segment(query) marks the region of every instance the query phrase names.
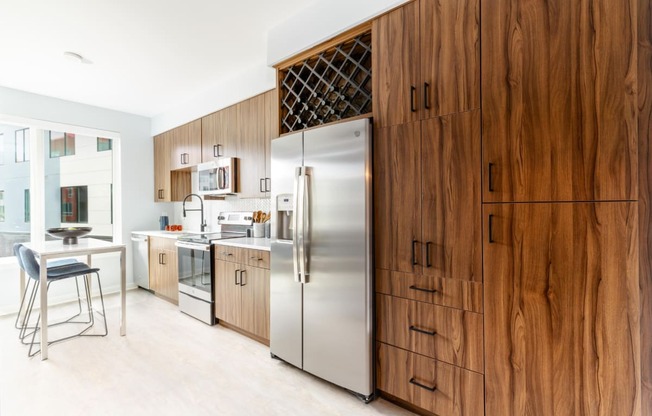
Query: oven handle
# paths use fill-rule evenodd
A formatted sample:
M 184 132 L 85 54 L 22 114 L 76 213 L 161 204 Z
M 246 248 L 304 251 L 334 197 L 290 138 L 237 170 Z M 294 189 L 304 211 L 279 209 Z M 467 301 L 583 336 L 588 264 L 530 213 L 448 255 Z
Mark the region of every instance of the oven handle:
M 210 251 L 210 245 L 202 244 L 191 243 L 179 241 L 176 241 L 175 244 L 176 247 L 189 249 L 191 250 Z

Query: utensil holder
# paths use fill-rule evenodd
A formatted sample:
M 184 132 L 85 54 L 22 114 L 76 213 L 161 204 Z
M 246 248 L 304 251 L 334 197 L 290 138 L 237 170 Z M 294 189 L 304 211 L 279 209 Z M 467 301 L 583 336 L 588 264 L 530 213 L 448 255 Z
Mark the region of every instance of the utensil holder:
M 255 238 L 259 238 L 264 237 L 265 233 L 265 227 L 264 223 L 254 223 L 253 226 L 253 237 Z

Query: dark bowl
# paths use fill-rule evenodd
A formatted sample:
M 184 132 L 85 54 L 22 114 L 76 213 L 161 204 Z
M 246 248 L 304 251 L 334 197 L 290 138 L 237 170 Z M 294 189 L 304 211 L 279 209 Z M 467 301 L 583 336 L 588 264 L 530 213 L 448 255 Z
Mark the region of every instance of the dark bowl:
M 77 238 L 84 236 L 91 232 L 92 227 L 63 227 L 59 228 L 51 228 L 47 230 L 48 234 L 56 238 L 62 238 L 65 245 L 77 244 Z

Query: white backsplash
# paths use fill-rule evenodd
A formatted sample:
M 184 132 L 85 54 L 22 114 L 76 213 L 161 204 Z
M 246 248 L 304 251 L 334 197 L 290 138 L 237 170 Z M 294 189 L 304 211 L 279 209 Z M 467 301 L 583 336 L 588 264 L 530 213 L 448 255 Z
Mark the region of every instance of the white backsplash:
M 269 198 L 262 198 L 240 199 L 236 196 L 227 196 L 225 200 L 204 200 L 204 215 L 208 226 L 206 231 L 220 231 L 217 222 L 218 213 L 226 211 L 258 211 L 269 212 L 271 204 Z M 173 203 L 174 207 L 174 213 L 166 212 L 170 219 L 170 224 L 181 224 L 185 231 L 200 231 L 200 211 L 195 211 L 187 212 L 186 218 L 183 218 L 183 206 L 181 202 Z M 186 208 L 196 209 L 200 209 L 200 204 L 196 196 L 186 202 Z M 192 191 L 196 193 L 198 188 L 196 174 L 192 173 Z

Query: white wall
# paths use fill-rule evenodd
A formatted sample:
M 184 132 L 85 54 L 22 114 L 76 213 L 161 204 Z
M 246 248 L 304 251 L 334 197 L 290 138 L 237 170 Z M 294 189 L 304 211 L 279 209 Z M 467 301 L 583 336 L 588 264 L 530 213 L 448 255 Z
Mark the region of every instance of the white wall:
M 261 63 L 242 72 L 235 77 L 227 80 L 218 85 L 211 86 L 201 95 L 177 104 L 168 111 L 152 118 L 152 135 L 158 134 L 264 92 L 276 86 L 275 70 L 271 66 L 310 48 L 410 0 L 322 0 L 314 3 L 269 31 L 267 35 L 267 57 L 261 57 Z
M 80 126 L 75 133 L 83 134 L 83 128 L 99 129 L 117 133 L 120 137 L 119 146 L 114 146 L 114 154 L 119 148 L 121 164 L 119 171 L 121 195 L 117 195 L 114 204 L 122 208 L 122 228 L 113 238 L 127 244 L 127 274 L 128 284 L 132 286 L 130 232 L 137 229 L 156 229 L 158 225 L 158 217 L 162 204 L 154 204 L 152 191 L 154 187 L 153 172 L 153 145 L 150 119 L 143 117 L 38 95 L 12 89 L 0 87 L 0 121 L 24 118 L 76 126 Z M 109 292 L 119 289 L 119 270 L 117 259 L 99 259 L 97 263 L 102 269 L 103 287 Z M 17 278 L 13 263 L 0 263 L 0 279 L 10 279 L 12 285 Z M 17 289 L 14 298 L 18 300 Z M 170 211 L 174 210 L 171 203 Z M 0 282 L 3 287 L 5 282 Z

